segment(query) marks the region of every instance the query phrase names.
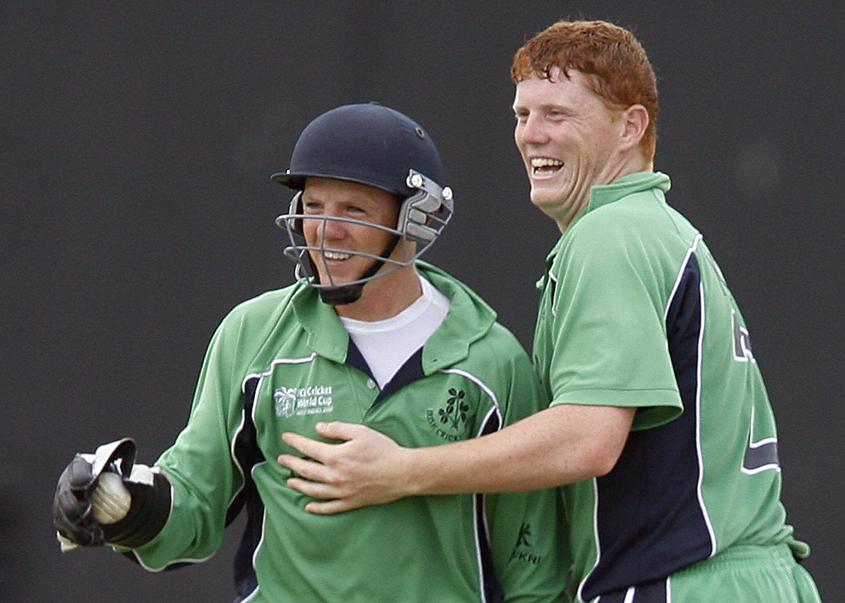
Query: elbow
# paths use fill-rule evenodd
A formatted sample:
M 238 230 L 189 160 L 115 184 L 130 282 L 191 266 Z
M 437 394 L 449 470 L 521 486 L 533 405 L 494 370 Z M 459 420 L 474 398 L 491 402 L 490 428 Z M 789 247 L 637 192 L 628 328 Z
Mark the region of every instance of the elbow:
M 575 468 L 579 480 L 596 478 L 606 476 L 614 469 L 621 455 L 621 450 L 615 447 L 601 446 L 592 446 L 584 449 Z
M 602 477 L 610 473 L 615 466 L 619 458 L 619 454 L 610 454 L 605 450 L 600 453 L 595 455 L 587 464 L 590 477 Z
M 596 478 L 605 476 L 612 472 L 616 466 L 625 448 L 630 431 L 633 418 L 633 411 L 625 409 L 621 415 L 622 419 L 603 424 L 600 429 L 595 429 L 588 432 L 588 437 L 581 440 L 582 445 L 581 464 L 587 478 Z
M 610 473 L 617 463 L 619 455 L 608 454 L 606 450 L 584 450 L 579 454 L 560 454 L 552 464 L 547 464 L 541 479 L 542 487 L 557 487 L 572 483 L 604 476 Z
M 634 413 L 633 409 L 624 409 L 568 405 L 561 405 L 534 415 L 538 417 L 546 413 L 552 426 L 547 437 L 536 439 L 545 446 L 547 463 L 536 463 L 537 455 L 532 455 L 535 471 L 543 466 L 548 467 L 547 477 L 560 485 L 606 476 L 615 468 L 624 449 L 630 432 Z

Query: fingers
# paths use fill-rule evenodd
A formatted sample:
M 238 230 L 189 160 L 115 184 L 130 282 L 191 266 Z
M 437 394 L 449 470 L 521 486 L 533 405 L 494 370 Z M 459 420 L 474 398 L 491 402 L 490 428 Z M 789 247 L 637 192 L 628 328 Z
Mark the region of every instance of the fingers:
M 329 484 L 314 482 L 300 478 L 294 477 L 287 480 L 287 485 L 293 489 L 312 498 L 320 500 L 332 500 L 340 497 L 340 493 L 337 488 Z
M 362 505 L 353 503 L 348 500 L 331 500 L 323 502 L 310 502 L 305 506 L 305 510 L 310 513 L 317 515 L 330 515 L 360 508 Z
M 330 422 L 328 423 L 317 423 L 315 429 L 318 434 L 324 437 L 332 439 L 347 441 L 352 439 L 369 429 L 363 425 L 340 422 Z
M 401 480 L 396 478 L 396 463 L 384 460 L 395 457 L 403 451 L 392 439 L 364 425 L 339 422 L 316 423 L 317 436 L 335 441 L 329 443 L 318 441 L 290 431 L 282 434 L 282 441 L 296 452 L 277 456 L 277 462 L 295 474 L 285 482 L 293 489 L 313 499 L 306 507 L 307 511 L 315 514 L 326 515 L 347 511 L 370 505 L 390 502 L 401 496 Z
M 328 482 L 332 481 L 333 475 L 331 469 L 325 465 L 315 461 L 298 457 L 293 455 L 284 454 L 277 457 L 277 461 L 280 465 L 289 469 L 294 475 L 310 481 L 321 482 Z
M 304 456 L 309 457 L 323 463 L 329 462 L 336 448 L 337 444 L 320 442 L 311 438 L 292 432 L 286 432 L 281 435 L 284 443 L 301 452 Z M 372 430 L 362 425 L 338 422 L 316 423 L 315 430 L 320 436 L 336 440 L 349 441 L 367 432 L 372 432 Z
M 79 455 L 76 455 L 67 468 L 67 482 L 70 488 L 75 491 L 85 491 L 92 485 L 93 481 L 92 465 Z
M 90 502 L 88 496 L 88 488 L 92 481 L 91 465 L 77 454 L 60 476 L 54 498 L 54 514 L 57 520 L 70 525 L 80 523 L 87 517 L 90 510 Z
M 307 437 L 291 432 L 286 432 L 282 434 L 282 439 L 284 443 L 300 452 L 305 456 L 316 460 L 322 463 L 326 463 L 330 457 L 335 444 L 329 444 L 317 441 Z
M 65 489 L 57 493 L 54 502 L 54 516 L 63 523 L 72 524 L 77 524 L 87 517 L 90 508 L 88 504 L 79 500 L 70 489 Z
M 314 428 L 318 435 L 330 439 L 344 441 L 349 441 L 362 438 L 368 435 L 374 435 L 379 433 L 364 425 L 339 422 L 331 422 L 329 423 L 317 423 Z M 324 462 L 330 459 L 336 444 L 324 443 L 293 432 L 284 432 L 281 439 L 288 445 L 298 450 L 308 457 Z

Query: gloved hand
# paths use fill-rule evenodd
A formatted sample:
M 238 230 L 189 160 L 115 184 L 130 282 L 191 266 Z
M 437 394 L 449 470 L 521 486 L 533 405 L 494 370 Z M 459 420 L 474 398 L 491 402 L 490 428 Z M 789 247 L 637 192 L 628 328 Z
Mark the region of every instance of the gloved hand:
M 157 535 L 166 522 L 170 508 L 170 484 L 162 474 L 142 465 L 134 465 L 136 446 L 134 440 L 126 438 L 98 447 L 94 454 L 77 454 L 60 476 L 54 498 L 53 517 L 62 551 L 72 550 L 80 546 L 94 546 L 113 544 L 134 548 L 147 542 Z

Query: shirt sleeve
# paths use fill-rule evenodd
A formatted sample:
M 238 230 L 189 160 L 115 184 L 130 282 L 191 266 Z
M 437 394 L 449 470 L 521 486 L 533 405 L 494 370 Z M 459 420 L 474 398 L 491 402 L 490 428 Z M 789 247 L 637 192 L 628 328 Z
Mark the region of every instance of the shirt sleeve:
M 633 429 L 653 427 L 676 418 L 683 408 L 674 375 L 665 332 L 665 284 L 654 259 L 654 241 L 646 237 L 631 237 L 630 230 L 615 229 L 603 230 L 601 223 L 577 225 L 567 245 L 563 247 L 552 268 L 555 290 L 552 308 L 553 341 L 549 372 L 552 406 L 562 404 L 600 405 L 639 408 Z
M 135 550 L 136 559 L 148 570 L 157 571 L 174 562 L 205 560 L 218 549 L 222 541 L 227 511 L 244 480 L 230 453 L 230 443 L 242 421 L 243 403 L 240 380 L 236 375 L 233 359 L 236 353 L 237 321 L 229 316 L 218 329 L 211 341 L 201 370 L 188 422 L 173 445 L 160 456 L 155 465 L 168 477 L 173 489 L 170 515 L 164 528 L 151 542 Z
M 568 552 L 562 500 L 556 488 L 536 491 L 486 495 L 485 504 L 488 533 L 495 573 L 507 602 L 535 602 L 570 601 L 565 592 L 567 584 Z M 515 422 L 540 410 L 542 406 L 538 381 L 527 356 L 522 353 L 512 359 L 508 366 L 502 369 L 505 379 L 500 391 L 505 393 L 499 402 L 505 425 Z

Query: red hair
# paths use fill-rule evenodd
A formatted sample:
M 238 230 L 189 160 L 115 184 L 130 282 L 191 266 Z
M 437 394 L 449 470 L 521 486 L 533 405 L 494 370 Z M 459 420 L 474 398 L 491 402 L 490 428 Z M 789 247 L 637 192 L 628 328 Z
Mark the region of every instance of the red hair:
M 550 78 L 550 71 L 558 66 L 566 77 L 571 68 L 588 76 L 593 91 L 600 97 L 611 110 L 620 110 L 639 103 L 646 108 L 649 116 L 649 124 L 640 144 L 647 159 L 653 159 L 656 143 L 656 125 L 659 109 L 656 76 L 643 47 L 632 33 L 626 29 L 604 21 L 559 21 L 531 38 L 515 53 L 511 69 L 511 76 L 515 84 L 529 77 Z

